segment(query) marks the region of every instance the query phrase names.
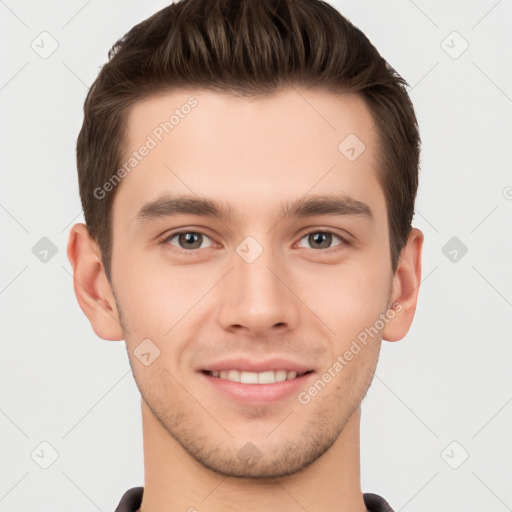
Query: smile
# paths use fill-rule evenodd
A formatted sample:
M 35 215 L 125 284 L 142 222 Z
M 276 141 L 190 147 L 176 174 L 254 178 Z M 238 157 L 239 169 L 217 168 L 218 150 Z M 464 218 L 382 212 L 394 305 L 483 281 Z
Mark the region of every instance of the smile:
M 230 381 L 246 384 L 271 384 L 294 379 L 311 372 L 309 371 L 299 373 L 296 371 L 288 371 L 283 369 L 258 372 L 253 372 L 234 369 L 229 370 L 215 371 L 205 371 L 205 373 L 214 377 Z

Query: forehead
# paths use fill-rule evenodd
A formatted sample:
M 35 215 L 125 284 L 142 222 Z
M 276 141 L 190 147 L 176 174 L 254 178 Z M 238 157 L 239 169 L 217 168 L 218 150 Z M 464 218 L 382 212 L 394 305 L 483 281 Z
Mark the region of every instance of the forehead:
M 177 89 L 152 96 L 135 104 L 128 113 L 124 164 L 128 164 L 114 202 L 134 214 L 145 202 L 156 199 L 165 193 L 207 196 L 229 202 L 239 214 L 251 205 L 265 211 L 278 201 L 294 200 L 307 194 L 341 193 L 362 200 L 369 195 L 376 195 L 373 200 L 384 202 L 377 178 L 377 134 L 372 116 L 364 100 L 356 94 L 336 94 L 322 90 L 306 90 L 298 88 L 287 88 L 266 97 L 246 98 L 207 90 Z
M 359 138 L 361 142 L 372 145 L 375 134 L 374 121 L 365 101 L 361 96 L 351 93 L 334 93 L 319 89 L 306 90 L 291 86 L 265 96 L 259 96 L 254 98 L 242 97 L 230 93 L 199 89 L 177 89 L 156 94 L 137 102 L 129 109 L 126 125 L 128 129 L 126 141 L 131 148 L 136 147 L 143 137 L 150 136 L 159 145 L 164 145 L 172 139 L 186 138 L 193 134 L 194 142 L 205 152 L 209 150 L 224 151 L 227 159 L 231 154 L 236 154 L 237 142 L 243 142 L 243 151 L 254 148 L 248 157 L 258 153 L 258 143 L 264 143 L 274 156 L 284 155 L 290 159 L 290 146 L 304 154 L 312 147 L 338 155 L 338 143 L 351 134 Z M 254 135 L 249 141 L 246 136 L 248 132 Z M 324 138 L 324 144 L 319 146 L 319 138 Z M 260 158 L 266 155 L 257 154 Z

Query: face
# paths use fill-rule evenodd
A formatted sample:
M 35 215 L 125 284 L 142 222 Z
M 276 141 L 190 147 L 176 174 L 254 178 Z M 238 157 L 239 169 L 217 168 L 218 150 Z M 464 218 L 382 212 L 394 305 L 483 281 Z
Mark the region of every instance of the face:
M 224 475 L 247 477 L 275 477 L 293 473 L 309 465 L 333 445 L 364 397 L 374 373 L 380 347 L 383 319 L 391 302 L 392 275 L 385 199 L 377 178 L 377 135 L 373 119 L 363 100 L 357 96 L 289 88 L 263 99 L 251 100 L 204 90 L 177 90 L 149 98 L 135 105 L 128 116 L 127 161 L 138 150 L 137 162 L 117 187 L 113 208 L 112 284 L 134 375 L 145 404 L 161 425 L 197 462 Z M 371 327 L 373 334 L 362 344 L 360 334 Z M 164 124 L 178 108 L 172 127 Z

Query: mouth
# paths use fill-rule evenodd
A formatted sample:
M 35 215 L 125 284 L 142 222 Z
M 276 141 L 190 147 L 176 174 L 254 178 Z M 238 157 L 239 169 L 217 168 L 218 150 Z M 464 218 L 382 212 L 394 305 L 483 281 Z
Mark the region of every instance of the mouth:
M 227 370 L 218 370 L 214 371 L 206 370 L 202 370 L 203 373 L 212 377 L 237 383 L 248 384 L 273 384 L 296 379 L 313 372 L 313 370 L 308 370 L 301 372 L 293 370 L 280 369 L 257 372 L 246 371 L 237 369 L 231 369 Z
M 262 406 L 280 403 L 284 400 L 289 400 L 303 389 L 311 385 L 312 381 L 315 377 L 316 371 L 302 364 L 285 358 L 277 357 L 263 361 L 241 357 L 210 363 L 208 367 L 198 368 L 199 375 L 203 378 L 206 385 L 205 391 L 210 390 L 218 397 L 220 397 L 240 406 Z

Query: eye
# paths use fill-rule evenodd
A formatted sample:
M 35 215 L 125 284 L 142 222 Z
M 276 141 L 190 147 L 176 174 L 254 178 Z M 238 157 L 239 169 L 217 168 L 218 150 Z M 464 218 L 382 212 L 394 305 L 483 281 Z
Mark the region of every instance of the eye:
M 208 240 L 211 242 L 210 238 L 202 233 L 193 231 L 183 231 L 181 232 L 175 233 L 166 238 L 163 242 L 172 245 L 177 245 L 171 242 L 173 239 L 177 238 L 178 245 L 177 246 L 182 249 L 189 250 L 196 250 L 201 248 L 203 241 Z M 211 243 L 204 247 L 211 247 Z
M 348 245 L 347 241 L 339 235 L 329 231 L 316 230 L 318 231 L 312 231 L 308 233 L 301 238 L 301 241 L 306 238 L 308 243 L 311 244 L 312 249 L 330 249 L 333 238 L 337 238 L 342 242 L 334 246 Z M 299 246 L 303 247 L 302 245 Z

